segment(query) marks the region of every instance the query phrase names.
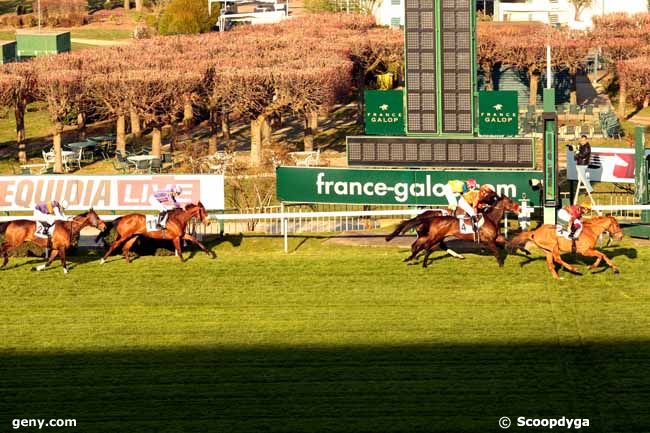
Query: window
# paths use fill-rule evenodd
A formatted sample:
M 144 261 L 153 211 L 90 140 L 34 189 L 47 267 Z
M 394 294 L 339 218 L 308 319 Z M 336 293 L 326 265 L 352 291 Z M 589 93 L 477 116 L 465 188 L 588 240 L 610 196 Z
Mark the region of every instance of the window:
M 401 4 L 401 0 L 391 0 L 391 5 L 396 6 L 400 6 Z
M 397 17 L 392 17 L 390 23 L 391 27 L 400 27 L 401 25 L 401 18 Z M 393 1 L 395 0 L 391 0 Z

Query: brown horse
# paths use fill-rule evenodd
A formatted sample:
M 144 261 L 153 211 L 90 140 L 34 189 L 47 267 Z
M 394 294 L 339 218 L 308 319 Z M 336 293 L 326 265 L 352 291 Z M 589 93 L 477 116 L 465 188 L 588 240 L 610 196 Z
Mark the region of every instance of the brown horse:
M 0 233 L 5 233 L 5 240 L 0 247 L 0 252 L 3 257 L 3 263 L 1 267 L 5 267 L 8 262 L 8 253 L 25 242 L 30 241 L 43 248 L 50 248 L 51 252 L 49 258 L 46 263 L 35 268 L 38 271 L 42 271 L 54 261 L 57 256 L 60 258 L 64 273 L 68 273 L 66 262 L 66 250 L 71 246 L 73 238 L 78 235 L 83 228 L 87 226 L 91 226 L 101 230 L 105 230 L 106 225 L 92 209 L 87 212 L 76 216 L 70 221 L 56 221 L 54 230 L 51 240 L 35 236 L 36 226 L 36 222 L 29 220 L 15 220 L 0 226 Z
M 106 260 L 117 248 L 121 247 L 126 262 L 130 264 L 129 251 L 139 236 L 159 240 L 168 239 L 173 241 L 176 253 L 183 263 L 181 240 L 186 240 L 195 244 L 204 252 L 213 258 L 217 257 L 214 253 L 207 250 L 205 246 L 195 238 L 185 232 L 188 222 L 193 218 L 197 218 L 206 225 L 210 224 L 208 213 L 200 201 L 198 204 L 189 204 L 183 209 L 176 209 L 169 211 L 166 226 L 164 230 L 149 232 L 146 226 L 146 218 L 144 214 L 130 214 L 119 218 L 98 236 L 98 238 L 107 236 L 113 226 L 117 229 L 118 238 L 112 243 L 100 263 L 104 264 Z
M 472 241 L 476 240 L 474 234 L 461 234 L 457 216 L 440 216 L 440 211 L 428 211 L 412 219 L 401 222 L 393 232 L 386 237 L 387 242 L 410 229 L 416 229 L 418 237 L 411 247 L 411 254 L 405 261 L 412 261 L 421 251 L 426 250 L 423 265 L 426 268 L 429 255 L 437 248 L 441 248 L 453 256 L 459 258 L 465 258 L 446 247 L 445 240 L 451 238 Z M 480 242 L 488 247 L 494 254 L 500 266 L 503 266 L 503 260 L 500 255 L 496 245 L 503 246 L 507 243 L 505 239 L 500 233 L 500 221 L 507 210 L 519 214 L 519 206 L 506 196 L 496 197 L 493 205 L 485 208 L 484 214 L 484 224 L 479 230 L 479 236 Z M 469 218 L 464 221 L 469 224 Z
M 516 236 L 509 244 L 511 249 L 519 248 L 527 252 L 524 248 L 527 242 L 531 241 L 545 252 L 547 265 L 555 279 L 560 279 L 555 267 L 556 263 L 573 273 L 580 274 L 577 268 L 565 262 L 561 257 L 561 252 L 572 252 L 572 241 L 558 236 L 554 225 L 544 225 L 534 231 L 530 232 L 523 232 Z M 603 253 L 595 249 L 597 241 L 601 234 L 606 233 L 615 240 L 619 241 L 623 239 L 624 234 L 615 218 L 611 216 L 598 216 L 583 222 L 583 230 L 576 242 L 576 252 L 583 256 L 597 258 L 594 264 L 587 268 L 591 270 L 597 268 L 603 259 L 616 274 L 620 272 L 617 266 Z

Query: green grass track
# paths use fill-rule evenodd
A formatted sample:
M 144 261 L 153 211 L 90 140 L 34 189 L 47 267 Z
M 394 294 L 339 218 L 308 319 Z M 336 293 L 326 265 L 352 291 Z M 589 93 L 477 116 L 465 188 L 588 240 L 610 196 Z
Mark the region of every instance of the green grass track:
M 216 261 L 198 253 L 183 265 L 174 257 L 141 257 L 128 266 L 119 257 L 100 267 L 95 256 L 71 257 L 72 272 L 64 277 L 59 264 L 41 274 L 29 271 L 38 259 L 12 259 L 8 270 L 0 271 L 0 431 L 10 431 L 13 418 L 77 418 L 76 432 L 203 432 L 481 432 L 498 432 L 500 416 L 590 418 L 589 432 L 648 432 L 650 423 L 650 293 L 647 272 L 650 265 L 650 250 L 627 242 L 604 250 L 622 267 L 620 276 L 608 271 L 578 277 L 563 272 L 564 281 L 553 281 L 542 259 L 527 263 L 524 257 L 510 256 L 501 270 L 493 257 L 471 254 L 462 262 L 436 253 L 429 269 L 401 263 L 407 252 L 396 248 L 334 246 L 318 238 L 291 238 L 292 254 L 281 253 L 281 238 L 245 237 L 215 245 Z M 510 431 L 549 431 L 514 427 Z

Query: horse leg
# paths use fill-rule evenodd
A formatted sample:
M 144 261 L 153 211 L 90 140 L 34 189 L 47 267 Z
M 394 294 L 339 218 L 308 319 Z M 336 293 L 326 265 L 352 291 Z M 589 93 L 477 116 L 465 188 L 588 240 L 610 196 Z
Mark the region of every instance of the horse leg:
M 103 257 L 100 262 L 100 264 L 104 264 L 105 263 L 107 258 L 119 247 L 131 238 L 125 237 L 123 238 L 119 238 L 113 242 L 108 250 Z
M 424 245 L 424 249 L 426 250 L 425 254 L 423 258 L 423 268 L 427 268 L 428 266 L 428 259 L 429 257 L 435 249 L 439 248 L 441 242 L 444 238 L 443 236 L 442 238 L 437 236 L 438 237 L 430 238 L 429 241 Z
M 496 259 L 499 265 L 499 267 L 504 267 L 504 262 L 503 258 L 502 258 L 496 243 L 494 240 L 491 240 L 486 243 L 487 248 L 492 252 Z
M 59 250 L 53 249 L 50 253 L 49 257 L 45 264 L 39 265 L 39 266 L 32 269 L 33 270 L 39 271 L 39 272 L 50 266 L 51 264 L 55 259 L 59 253 Z
M 124 257 L 126 261 L 126 263 L 130 263 L 130 259 L 129 256 L 130 250 L 139 237 L 135 236 L 125 243 L 122 249 Z
M 181 262 L 184 262 L 184 260 L 182 256 L 181 241 L 181 237 L 177 237 L 173 239 L 173 243 L 177 254 Z
M 194 237 L 188 234 L 184 234 L 183 239 L 191 242 L 198 246 L 201 250 L 207 254 L 212 258 L 214 258 L 217 256 L 211 251 L 207 250 L 207 249 L 199 240 Z
M 588 266 L 589 271 L 590 270 L 597 269 L 600 265 L 602 261 L 602 257 L 598 256 L 596 260 L 592 265 Z
M 64 274 L 67 274 L 68 272 L 66 261 L 66 256 L 65 249 L 63 248 L 59 251 L 59 255 Z
M 555 267 L 555 263 L 552 252 L 546 252 L 546 262 L 549 269 L 553 276 L 556 280 L 560 280 L 561 279 L 558 274 Z
M 552 254 L 552 256 L 554 261 L 562 266 L 569 271 L 577 274 L 582 275 L 577 267 L 571 265 L 564 261 L 561 257 L 560 251 L 558 246 L 557 246 L 553 249 Z
M 426 238 L 422 237 L 418 237 L 413 243 L 411 247 L 411 255 L 402 261 L 407 262 L 409 262 L 416 258 L 420 251 L 422 251 L 424 243 L 426 242 Z
M 444 241 L 440 241 L 440 248 L 447 253 L 453 257 L 459 259 L 464 260 L 465 258 L 463 255 L 456 252 L 452 249 L 449 248 Z
M 7 264 L 9 259 L 8 257 L 8 253 L 10 249 L 10 245 L 6 242 L 5 242 L 0 246 L 0 250 L 2 254 L 3 258 L 3 263 L 0 267 L 0 268 L 4 268 Z
M 597 261 L 591 266 L 588 268 L 596 267 L 596 264 L 600 264 L 603 259 L 611 269 L 616 273 L 620 273 L 619 268 L 603 253 L 592 248 L 580 253 L 581 255 L 589 257 L 597 257 Z

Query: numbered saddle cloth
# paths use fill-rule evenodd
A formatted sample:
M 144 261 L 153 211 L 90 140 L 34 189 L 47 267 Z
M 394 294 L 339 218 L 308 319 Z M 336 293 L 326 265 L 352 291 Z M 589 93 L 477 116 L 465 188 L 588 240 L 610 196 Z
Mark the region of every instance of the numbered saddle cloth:
M 158 216 L 154 215 L 147 215 L 145 216 L 146 222 L 146 226 L 147 232 L 156 232 L 161 230 L 161 229 L 158 225 Z M 168 218 L 168 215 L 166 215 L 161 222 L 161 225 L 163 229 L 166 227 L 166 223 Z
M 52 236 L 54 232 L 55 228 L 55 224 L 49 225 L 45 224 L 41 222 L 37 221 L 36 223 L 35 236 L 39 238 L 43 238 L 46 239 Z
M 459 229 L 462 234 L 473 234 L 474 232 L 473 226 L 472 222 L 470 218 L 466 218 L 462 217 L 464 218 L 458 218 L 459 224 Z M 484 225 L 484 218 L 481 216 L 477 225 L 479 229 Z

